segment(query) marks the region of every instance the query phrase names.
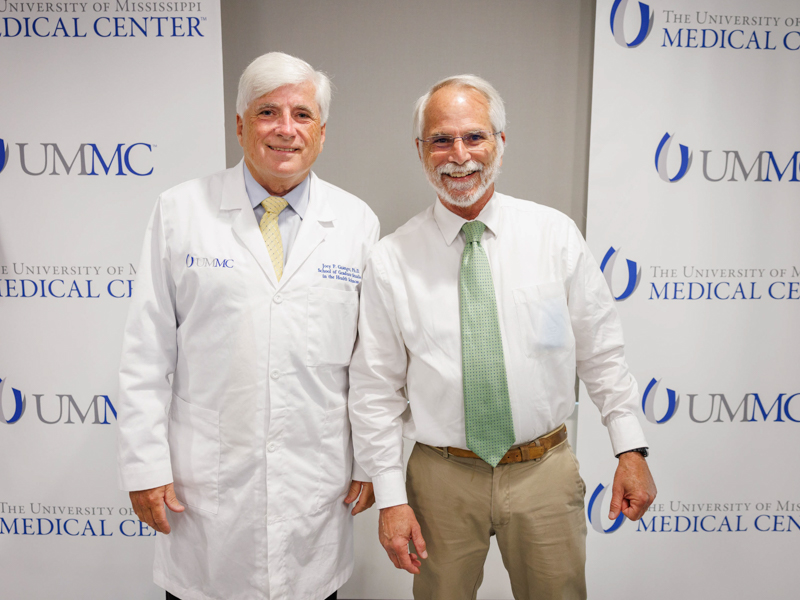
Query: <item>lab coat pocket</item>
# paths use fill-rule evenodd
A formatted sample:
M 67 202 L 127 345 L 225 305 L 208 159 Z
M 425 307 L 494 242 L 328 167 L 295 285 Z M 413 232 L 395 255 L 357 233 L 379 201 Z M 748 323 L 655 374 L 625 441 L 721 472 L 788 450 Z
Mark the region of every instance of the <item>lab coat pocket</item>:
M 357 329 L 359 296 L 357 291 L 352 291 L 322 288 L 314 288 L 309 291 L 308 298 L 307 343 L 307 366 L 347 365 L 350 361 Z
M 518 322 L 526 356 L 534 357 L 549 353 L 573 349 L 574 339 L 563 285 L 559 282 L 551 282 L 538 285 L 514 289 L 513 294 Z
M 347 407 L 343 406 L 326 412 L 320 450 L 318 454 L 320 467 L 317 506 L 319 508 L 343 499 L 347 491 L 350 480 L 353 456 L 352 455 Z
M 219 412 L 193 405 L 174 395 L 171 406 L 168 436 L 175 491 L 179 500 L 191 506 L 214 514 L 218 513 L 218 486 L 220 455 Z

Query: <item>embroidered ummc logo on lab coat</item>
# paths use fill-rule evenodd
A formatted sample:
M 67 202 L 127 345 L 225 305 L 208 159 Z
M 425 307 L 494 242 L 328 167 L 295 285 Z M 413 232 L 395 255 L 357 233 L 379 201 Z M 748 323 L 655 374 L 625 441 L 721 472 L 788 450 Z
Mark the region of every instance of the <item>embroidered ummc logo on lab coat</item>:
M 194 267 L 197 268 L 234 268 L 234 259 L 228 259 L 208 257 L 195 257 L 190 254 L 187 254 L 186 259 L 186 266 L 190 268 Z

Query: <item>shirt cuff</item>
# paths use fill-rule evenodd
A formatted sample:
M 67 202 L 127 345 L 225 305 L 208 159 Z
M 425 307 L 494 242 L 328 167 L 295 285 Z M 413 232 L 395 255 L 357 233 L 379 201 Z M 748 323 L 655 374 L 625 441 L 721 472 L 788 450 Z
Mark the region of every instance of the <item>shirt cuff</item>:
M 381 509 L 393 506 L 408 504 L 404 478 L 402 471 L 395 470 L 384 474 L 373 477 L 373 482 L 377 508 Z
M 133 471 L 120 468 L 118 476 L 118 483 L 121 490 L 126 491 L 139 491 L 151 489 L 172 483 L 173 479 L 172 471 L 170 464 L 165 466 L 141 471 Z
M 628 415 L 617 418 L 608 423 L 607 427 L 611 441 L 613 453 L 616 456 L 623 452 L 637 448 L 645 447 L 649 447 L 638 419 L 635 415 Z
M 357 461 L 353 460 L 351 480 L 363 482 L 371 482 L 371 479 L 363 468 L 359 465 Z

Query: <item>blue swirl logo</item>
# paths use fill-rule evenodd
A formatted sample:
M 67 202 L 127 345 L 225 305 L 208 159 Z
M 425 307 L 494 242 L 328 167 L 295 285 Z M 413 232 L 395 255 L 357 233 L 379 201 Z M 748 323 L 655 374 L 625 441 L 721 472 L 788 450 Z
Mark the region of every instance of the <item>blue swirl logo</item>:
M 4 170 L 8 162 L 9 155 L 9 151 L 8 144 L 0 137 L 0 173 Z
M 665 133 L 660 142 L 657 148 L 655 156 L 655 163 L 656 169 L 661 179 L 666 182 L 671 183 L 677 182 L 685 176 L 691 166 L 693 156 L 688 147 L 679 143 L 680 155 L 681 159 L 679 171 L 675 176 L 670 178 L 667 169 L 667 157 L 671 143 L 674 137 L 674 134 Z
M 592 495 L 588 505 L 587 512 L 588 519 L 593 529 L 599 533 L 608 534 L 615 532 L 621 527 L 626 518 L 621 511 L 613 523 L 607 528 L 603 528 L 601 513 L 600 515 L 601 508 L 605 494 L 608 488 L 599 483 Z
M 637 266 L 637 262 L 627 259 L 626 260 L 628 276 L 627 284 L 623 292 L 619 296 L 614 295 L 612 279 L 614 264 L 618 255 L 619 251 L 611 246 L 602 260 L 600 268 L 604 275 L 612 295 L 616 301 L 623 301 L 632 295 L 636 290 L 641 280 L 641 268 Z
M 0 422 L 8 424 L 15 424 L 23 415 L 26 408 L 26 398 L 20 390 L 12 388 L 14 400 L 14 412 L 11 418 L 6 418 L 2 404 L 3 390 L 5 383 L 4 379 L 0 379 Z
M 670 420 L 675 414 L 679 405 L 680 396 L 673 390 L 668 388 L 667 392 L 668 406 L 665 414 L 660 419 L 656 418 L 654 406 L 656 396 L 660 381 L 653 378 L 649 383 L 642 397 L 642 409 L 645 416 L 648 421 L 654 424 L 663 424 Z
M 615 0 L 611 12 L 610 21 L 611 31 L 617 44 L 625 48 L 635 48 L 642 44 L 650 34 L 654 23 L 654 11 L 646 4 L 639 2 L 640 22 L 640 27 L 637 35 L 633 41 L 629 43 L 625 40 L 624 26 L 625 14 L 627 6 L 628 0 Z

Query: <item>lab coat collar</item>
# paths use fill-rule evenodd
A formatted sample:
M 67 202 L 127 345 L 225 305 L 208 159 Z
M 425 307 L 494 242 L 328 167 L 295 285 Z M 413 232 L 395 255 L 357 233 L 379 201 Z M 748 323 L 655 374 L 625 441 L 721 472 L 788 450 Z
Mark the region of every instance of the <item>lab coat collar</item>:
M 328 230 L 333 227 L 336 219 L 329 205 L 326 190 L 313 172 L 310 175 L 310 190 L 307 210 L 280 281 L 278 281 L 263 238 L 255 218 L 246 189 L 242 161 L 236 166 L 226 171 L 223 180 L 220 210 L 239 210 L 231 225 L 234 233 L 249 250 L 263 270 L 274 288 L 278 289 L 285 286 L 318 245 L 324 240 Z
M 318 245 L 323 242 L 329 230 L 335 226 L 336 217 L 329 204 L 327 190 L 314 173 L 311 171 L 309 184 L 310 188 L 308 208 L 285 266 L 281 281 L 281 285 L 289 281 L 311 254 Z
M 449 247 L 455 240 L 461 231 L 462 226 L 468 221 L 457 215 L 444 206 L 441 200 L 437 198 L 433 211 L 433 216 L 446 243 Z M 486 225 L 486 229 L 484 236 L 491 235 L 495 237 L 498 235 L 498 229 L 500 225 L 500 199 L 496 191 L 475 220 L 480 221 Z

